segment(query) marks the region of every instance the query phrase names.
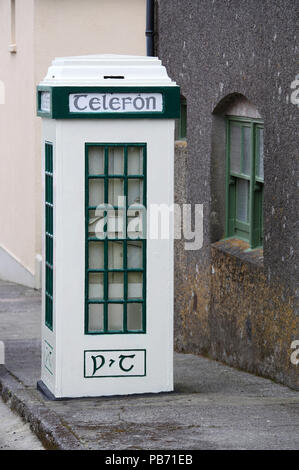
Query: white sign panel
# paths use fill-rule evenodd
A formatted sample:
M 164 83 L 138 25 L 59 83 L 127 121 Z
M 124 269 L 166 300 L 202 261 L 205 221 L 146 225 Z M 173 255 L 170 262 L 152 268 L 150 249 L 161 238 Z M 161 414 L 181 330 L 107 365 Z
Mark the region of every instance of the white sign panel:
M 78 113 L 140 113 L 163 112 L 163 97 L 161 93 L 80 93 L 69 95 L 69 111 Z
M 84 375 L 86 378 L 99 377 L 109 377 L 132 376 L 146 376 L 146 350 L 93 350 L 93 351 L 84 351 Z
M 48 112 L 50 112 L 51 108 L 50 103 L 50 92 L 41 92 L 41 102 L 40 107 L 41 111 Z

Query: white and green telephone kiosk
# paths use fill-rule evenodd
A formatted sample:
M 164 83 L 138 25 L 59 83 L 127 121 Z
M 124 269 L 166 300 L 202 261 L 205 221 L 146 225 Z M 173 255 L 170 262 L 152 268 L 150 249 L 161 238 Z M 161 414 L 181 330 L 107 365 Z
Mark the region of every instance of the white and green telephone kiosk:
M 43 233 L 42 374 L 37 386 L 53 398 L 115 395 L 167 391 L 173 390 L 173 228 L 171 224 L 168 236 L 161 237 L 153 216 L 161 206 L 170 207 L 173 203 L 174 121 L 179 115 L 180 91 L 157 58 L 109 55 L 62 57 L 54 60 L 45 78 L 37 88 L 38 114 L 42 119 L 44 228 Z

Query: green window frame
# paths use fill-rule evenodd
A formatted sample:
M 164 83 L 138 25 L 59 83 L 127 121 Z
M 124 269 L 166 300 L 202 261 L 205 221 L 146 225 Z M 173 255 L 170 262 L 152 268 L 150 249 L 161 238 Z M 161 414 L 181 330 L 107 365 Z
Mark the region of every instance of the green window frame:
M 53 243 L 54 239 L 53 222 L 54 201 L 53 198 L 53 144 L 47 141 L 45 144 L 45 324 L 49 329 L 53 330 Z
M 146 154 L 147 148 L 145 143 L 85 143 L 85 152 L 85 255 L 85 334 L 133 334 L 146 332 L 146 237 L 139 233 L 133 235 L 128 229 L 132 220 L 132 213 L 144 214 L 143 208 L 146 209 Z M 100 221 L 99 212 L 95 212 L 100 204 L 108 205 L 113 209 L 113 220 L 120 218 L 123 222 L 122 228 L 110 231 L 109 210 L 102 210 L 103 218 L 102 237 L 98 237 L 93 231 L 94 224 Z M 116 195 L 125 197 L 125 204 L 120 206 L 115 199 Z M 133 195 L 137 196 L 133 202 Z
M 185 141 L 187 138 L 187 102 L 185 98 L 181 95 L 180 100 L 180 118 L 176 120 L 175 133 L 175 140 L 181 140 Z
M 251 249 L 263 246 L 263 209 L 264 187 L 264 159 L 263 124 L 262 120 L 229 116 L 227 118 L 226 173 L 226 238 L 233 237 L 242 239 L 248 242 Z

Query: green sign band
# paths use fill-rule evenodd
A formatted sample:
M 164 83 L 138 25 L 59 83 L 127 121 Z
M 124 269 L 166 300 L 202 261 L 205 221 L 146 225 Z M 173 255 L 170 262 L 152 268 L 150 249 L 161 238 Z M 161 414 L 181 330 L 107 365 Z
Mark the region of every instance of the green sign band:
M 63 86 L 57 87 L 37 86 L 37 116 L 55 119 L 143 119 L 175 119 L 180 117 L 180 89 L 178 86 L 166 87 L 89 87 L 85 86 L 67 87 Z

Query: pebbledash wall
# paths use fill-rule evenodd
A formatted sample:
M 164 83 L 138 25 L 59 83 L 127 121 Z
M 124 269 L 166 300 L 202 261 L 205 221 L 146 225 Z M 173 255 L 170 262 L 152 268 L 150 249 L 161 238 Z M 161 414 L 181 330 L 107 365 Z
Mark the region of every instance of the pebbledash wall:
M 41 226 L 42 206 L 41 175 L 41 136 L 40 121 L 36 116 L 36 86 L 46 74 L 48 66 L 55 57 L 104 53 L 146 55 L 145 27 L 146 15 L 146 0 L 126 0 L 125 5 L 123 0 L 55 0 L 0 0 L 0 140 L 1 144 L 0 157 L 0 278 L 33 287 L 40 288 L 41 258 Z
M 157 54 L 166 67 L 171 78 L 177 82 L 187 102 L 187 142 L 177 142 L 175 160 L 175 195 L 177 203 L 204 203 L 204 244 L 201 250 L 185 252 L 183 241 L 177 241 L 175 248 L 175 347 L 177 351 L 200 353 L 242 369 L 271 378 L 299 390 L 299 366 L 291 363 L 291 342 L 299 340 L 298 285 L 298 174 L 299 140 L 298 130 L 299 108 L 291 97 L 291 85 L 298 74 L 298 28 L 299 6 L 295 0 L 253 0 L 249 2 L 237 0 L 157 0 L 156 5 L 156 39 Z M 253 112 L 264 121 L 264 248 L 249 250 L 247 242 L 236 239 L 225 239 L 225 115 L 231 112 L 239 114 Z

